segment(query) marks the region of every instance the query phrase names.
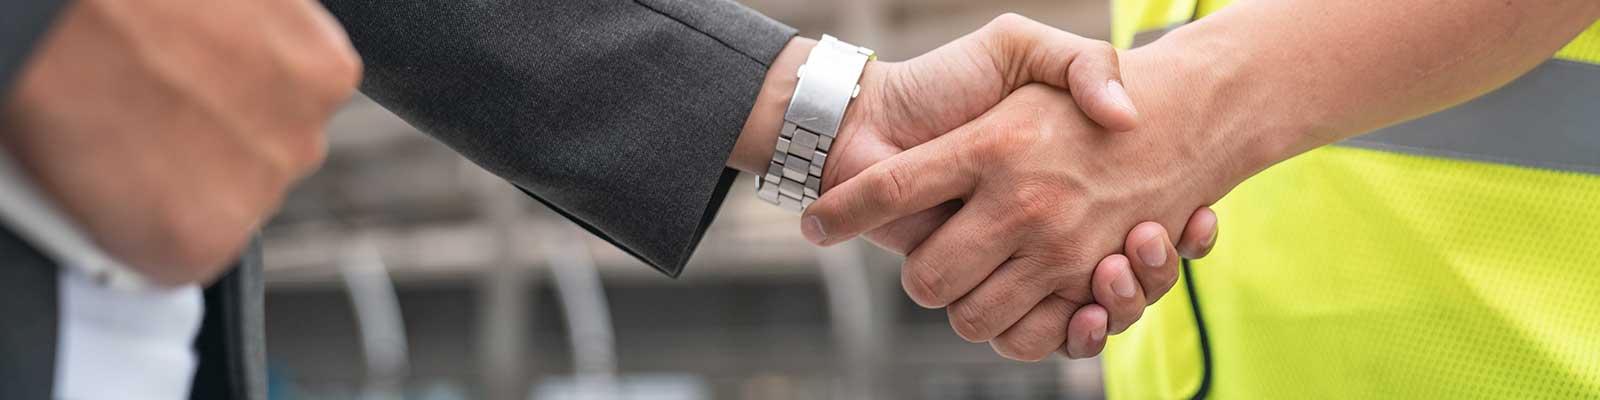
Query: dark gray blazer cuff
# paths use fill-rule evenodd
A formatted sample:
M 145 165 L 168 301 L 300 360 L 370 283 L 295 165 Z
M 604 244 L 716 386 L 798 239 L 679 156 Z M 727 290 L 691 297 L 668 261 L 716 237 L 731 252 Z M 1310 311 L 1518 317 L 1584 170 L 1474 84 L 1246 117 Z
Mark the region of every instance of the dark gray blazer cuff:
M 344 24 L 366 65 L 362 91 L 415 126 L 593 232 L 667 274 L 677 276 L 688 261 L 736 174 L 724 167 L 763 82 L 767 68 L 795 30 L 727 0 L 380 0 L 323 0 L 331 12 Z

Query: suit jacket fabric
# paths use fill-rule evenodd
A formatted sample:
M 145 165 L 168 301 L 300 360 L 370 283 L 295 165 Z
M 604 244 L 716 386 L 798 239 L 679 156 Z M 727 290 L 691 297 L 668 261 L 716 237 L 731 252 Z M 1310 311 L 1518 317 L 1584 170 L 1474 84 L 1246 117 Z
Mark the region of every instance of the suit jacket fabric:
M 771 62 L 796 31 L 728 0 L 324 0 L 325 5 L 344 25 L 366 65 L 362 91 L 420 129 L 594 233 L 669 275 L 679 275 L 737 174 L 724 166 Z M 51 396 L 58 320 L 57 265 L 4 228 L 0 229 L 0 353 L 0 399 L 45 399 Z M 205 291 L 206 315 L 195 345 L 200 360 L 191 397 L 197 399 L 261 399 L 265 395 L 259 246 L 253 246 L 233 271 Z M 0 3 L 0 94 L 9 93 L 10 83 L 63 4 L 62 0 L 25 0 Z
M 50 399 L 53 388 L 58 324 L 58 296 L 57 271 L 54 262 L 3 227 L 0 227 L 0 399 Z
M 35 44 L 45 33 L 56 15 L 67 1 L 64 0 L 9 0 L 0 3 L 0 102 L 9 96 L 12 81 L 22 67 Z
M 345 26 L 366 67 L 361 91 L 405 120 L 608 241 L 667 274 L 679 275 L 737 173 L 724 167 L 765 76 L 766 68 L 796 31 L 743 7 L 725 0 L 324 0 L 324 4 Z

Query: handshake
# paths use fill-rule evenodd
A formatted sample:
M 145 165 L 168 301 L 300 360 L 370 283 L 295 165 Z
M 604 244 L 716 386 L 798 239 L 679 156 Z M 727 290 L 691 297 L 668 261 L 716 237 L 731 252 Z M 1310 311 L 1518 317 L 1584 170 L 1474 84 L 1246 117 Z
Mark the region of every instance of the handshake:
M 1214 279 L 1237 295 L 1215 307 L 1243 318 L 1223 319 L 1221 348 L 1233 357 L 1271 362 L 1231 364 L 1229 393 L 1271 398 L 1306 392 L 1392 393 L 1385 376 L 1419 377 L 1414 393 L 1501 393 L 1507 379 L 1537 375 L 1553 394 L 1595 387 L 1583 347 L 1541 338 L 1583 337 L 1587 321 L 1549 312 L 1595 303 L 1583 285 L 1594 224 L 1583 225 L 1593 189 L 1592 106 L 1578 94 L 1593 77 L 1600 2 L 1457 2 L 1437 11 L 1414 1 L 1356 1 L 1205 2 L 1206 16 L 1191 3 L 1114 1 L 1120 40 L 1187 22 L 1146 45 L 1125 52 L 1012 14 L 909 62 L 872 62 L 861 51 L 844 52 L 860 90 L 846 108 L 847 82 L 828 81 L 827 120 L 784 115 L 815 41 L 795 37 L 795 30 L 727 0 L 543 1 L 329 0 L 78 0 L 0 2 L 0 160 L 0 286 L 0 309 L 20 325 L 1 335 L 0 385 L 0 398 L 137 398 L 139 388 L 166 388 L 147 398 L 225 398 L 249 383 L 190 384 L 265 371 L 260 355 L 260 286 L 245 248 L 293 185 L 323 162 L 329 118 L 357 89 L 421 131 L 646 263 L 670 274 L 681 273 L 737 174 L 728 168 L 764 175 L 780 165 L 784 183 L 762 197 L 787 196 L 807 239 L 824 247 L 860 236 L 906 257 L 901 284 L 918 305 L 945 309 L 956 333 L 1014 360 L 1093 356 L 1176 284 L 1181 259 L 1206 256 L 1217 237 L 1217 216 L 1207 208 L 1248 178 L 1304 152 L 1318 153 L 1240 193 L 1239 236 L 1263 248 L 1234 252 Z M 1303 349 L 1241 345 L 1241 332 L 1299 346 L 1307 331 L 1330 328 L 1311 349 L 1347 352 L 1339 357 L 1280 357 Z M 1432 359 L 1488 360 L 1472 374 L 1389 362 L 1396 353 Z M 1109 377 L 1173 370 L 1160 346 Z M 1118 395 L 1173 398 L 1173 388 L 1127 391 L 1144 380 L 1115 379 Z M 779 133 L 805 121 L 826 121 L 828 139 Z M 1306 249 L 1340 257 L 1332 267 L 1290 259 Z M 1448 309 L 1451 318 L 1397 318 L 1413 309 Z M 1545 305 L 1509 318 L 1505 308 L 1529 297 Z M 1345 302 L 1373 281 L 1388 293 Z M 1318 150 L 1385 127 L 1394 129 L 1336 149 Z M 1412 333 L 1397 340 L 1349 340 L 1399 331 Z M 1451 338 L 1507 337 L 1505 341 L 1450 342 Z M 1329 279 L 1321 297 L 1299 294 Z M 1329 250 L 1319 237 L 1349 240 Z M 1259 385 L 1268 378 L 1310 385 Z M 1286 274 L 1256 276 L 1268 264 Z M 227 351 L 192 351 L 225 343 Z
M 762 29 L 764 41 L 702 41 L 707 28 L 684 35 L 682 20 L 639 10 L 639 4 L 574 2 L 500 5 L 552 14 L 594 16 L 607 30 L 664 32 L 600 38 L 556 25 L 510 21 L 494 35 L 542 38 L 534 42 L 427 33 L 449 14 L 349 1 L 285 2 L 158 0 L 131 7 L 111 0 L 83 0 L 66 9 L 19 70 L 0 111 L 0 143 L 42 198 L 113 263 L 67 263 L 104 266 L 114 280 L 178 287 L 211 281 L 225 270 L 294 183 L 320 166 L 325 152 L 324 126 L 357 87 L 423 131 L 659 268 L 682 268 L 718 202 L 727 167 L 765 173 L 800 66 L 815 43 L 774 24 Z M 868 62 L 860 79 L 860 93 L 843 117 L 820 177 L 819 197 L 802 215 L 802 232 L 814 243 L 827 246 L 859 236 L 905 256 L 902 284 L 918 305 L 947 308 L 954 331 L 967 340 L 989 342 L 1005 357 L 1035 361 L 1057 351 L 1076 358 L 1099 354 L 1106 336 L 1126 329 L 1176 283 L 1180 258 L 1205 256 L 1216 234 L 1216 216 L 1206 208 L 1236 182 L 1218 171 L 1235 162 L 1185 119 L 1177 85 L 1122 80 L 1122 75 L 1170 78 L 1159 61 L 1119 66 L 1119 53 L 1105 42 L 1086 39 L 1022 17 L 1007 14 L 967 36 L 907 62 Z M 1132 99 L 1159 103 L 1161 111 L 1140 116 Z M 521 13 L 488 13 L 458 16 L 473 21 Z M 752 106 L 732 93 L 760 89 Z M 713 58 L 690 59 L 675 51 L 698 51 Z M 775 54 L 766 71 L 748 67 Z M 601 39 L 622 41 L 614 47 L 590 45 Z M 745 11 L 733 10 L 754 22 L 771 23 Z
M 1107 43 L 1083 38 L 1016 15 L 1003 15 L 978 31 L 914 59 L 899 63 L 869 62 L 860 79 L 860 91 L 841 124 L 822 173 L 820 197 L 802 214 L 801 229 L 808 240 L 823 247 L 861 236 L 886 249 L 906 256 L 901 283 L 912 299 L 926 308 L 946 308 L 952 328 L 965 340 L 990 343 L 998 354 L 1018 360 L 1040 360 L 1055 351 L 1074 358 L 1095 356 L 1104 347 L 1106 335 L 1123 332 L 1175 284 L 1180 257 L 1200 258 L 1212 247 L 1217 217 L 1201 204 L 1165 204 L 1161 192 L 1183 190 L 1161 182 L 1183 177 L 1184 165 L 1166 165 L 1139 149 L 1161 145 L 1135 131 L 1139 116 L 1120 76 L 1117 51 Z M 793 91 L 795 65 L 817 42 L 795 38 L 773 64 L 763 93 L 730 164 L 756 174 L 766 171 L 777 124 L 771 121 Z

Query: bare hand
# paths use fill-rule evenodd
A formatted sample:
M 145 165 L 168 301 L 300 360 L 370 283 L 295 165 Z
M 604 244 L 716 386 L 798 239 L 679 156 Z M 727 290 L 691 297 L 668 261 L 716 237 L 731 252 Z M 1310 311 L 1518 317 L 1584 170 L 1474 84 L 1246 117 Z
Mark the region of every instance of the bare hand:
M 49 37 L 40 44 L 4 105 L 0 141 L 30 176 L 103 249 L 157 282 L 171 284 L 201 281 L 215 276 L 236 254 L 259 223 L 278 206 L 288 186 L 319 165 L 324 153 L 323 127 L 334 110 L 351 95 L 360 78 L 360 63 L 338 23 L 314 2 L 303 0 L 78 0 L 65 11 Z
M 1219 198 L 1168 164 L 1182 160 L 1155 155 L 1181 145 L 1133 134 L 1112 134 L 1085 117 L 1067 93 L 1040 84 L 1019 89 L 989 113 L 955 131 L 876 164 L 829 191 L 807 210 L 803 223 L 812 224 L 807 236 L 826 246 L 870 231 L 909 237 L 922 230 L 894 226 L 912 220 L 919 226 L 949 218 L 930 235 L 895 243 L 912 247 L 903 270 L 903 283 L 914 300 L 926 307 L 946 307 L 956 332 L 970 341 L 993 341 L 1002 355 L 1035 360 L 1060 347 L 1069 356 L 1083 357 L 1098 353 L 1105 332 L 1116 333 L 1138 318 L 1139 310 L 1165 293 L 1176 280 L 1177 252 L 1163 226 L 1178 227 L 1186 249 L 1204 248 L 1214 237 L 1215 216 L 1201 207 Z M 1117 295 L 1110 285 L 1128 274 L 1138 279 L 1140 300 Z M 1129 258 L 1147 267 L 1129 268 Z M 1152 224 L 1132 229 L 1143 220 L 1160 222 Z M 1095 272 L 1096 259 L 1106 272 Z
M 984 114 L 1017 88 L 1033 81 L 1070 90 L 1083 114 L 1098 122 L 1095 132 L 1130 130 L 1137 126 L 1137 113 L 1121 86 L 1116 51 L 1106 43 L 1079 37 L 1016 15 L 1003 15 L 975 33 L 907 62 L 870 64 L 862 79 L 863 92 L 843 124 L 821 184 L 824 191 L 905 150 L 937 138 Z M 1119 271 L 1115 263 L 1095 277 L 1106 276 L 1103 287 L 1124 278 L 1138 280 L 1136 301 L 1108 292 L 1095 298 L 1105 307 L 1096 306 L 1073 318 L 1076 307 L 1061 299 L 1040 298 L 1031 303 L 1008 304 L 1007 323 L 982 333 L 963 324 L 956 308 L 950 308 L 952 324 L 960 335 L 974 341 L 991 340 L 998 353 L 1012 358 L 1038 360 L 1058 348 L 1070 356 L 1096 355 L 1106 333 L 1120 333 L 1140 317 L 1143 307 L 1162 297 L 1176 280 L 1178 259 L 1175 254 L 1135 273 L 1126 267 L 1128 258 L 1137 260 L 1132 243 L 1145 244 L 1149 237 L 1168 236 L 1159 224 L 1151 224 L 1158 232 L 1130 231 L 1129 250 Z M 917 247 L 959 210 L 960 202 L 947 202 L 876 226 L 864 236 L 893 253 L 906 254 Z M 1188 257 L 1202 257 L 1212 242 L 1216 218 L 1208 209 L 1199 209 L 1191 218 L 1203 223 L 1191 225 L 1179 243 Z M 915 287 L 913 257 L 902 275 L 908 292 L 924 306 L 941 307 L 948 303 L 925 302 Z M 1088 297 L 1088 276 L 1078 282 L 1060 282 L 1059 292 L 1074 291 Z M 1148 243 L 1159 250 L 1174 248 L 1171 239 Z M 820 233 L 807 219 L 802 228 L 811 238 Z M 1091 349 L 1093 353 L 1076 354 L 1073 349 Z M 1094 344 L 1080 338 L 1100 337 Z M 1077 341 L 1054 339 L 1069 335 Z M 1106 238 L 1121 239 L 1121 231 Z

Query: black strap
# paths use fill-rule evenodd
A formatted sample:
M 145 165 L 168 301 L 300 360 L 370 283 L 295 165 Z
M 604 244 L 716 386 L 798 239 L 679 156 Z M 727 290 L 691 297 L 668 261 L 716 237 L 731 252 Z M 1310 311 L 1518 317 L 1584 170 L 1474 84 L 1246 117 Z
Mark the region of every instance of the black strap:
M 1189 397 L 1197 400 L 1207 398 L 1212 381 L 1213 373 L 1212 353 L 1207 332 L 1202 313 L 1190 260 L 1184 259 L 1182 263 L 1182 271 L 1195 325 L 1202 358 L 1202 376 L 1201 381 L 1194 394 Z
M 205 290 L 205 316 L 194 346 L 199 360 L 190 395 L 193 400 L 258 400 L 266 398 L 263 323 L 261 260 L 259 240 L 254 240 L 233 270 Z

